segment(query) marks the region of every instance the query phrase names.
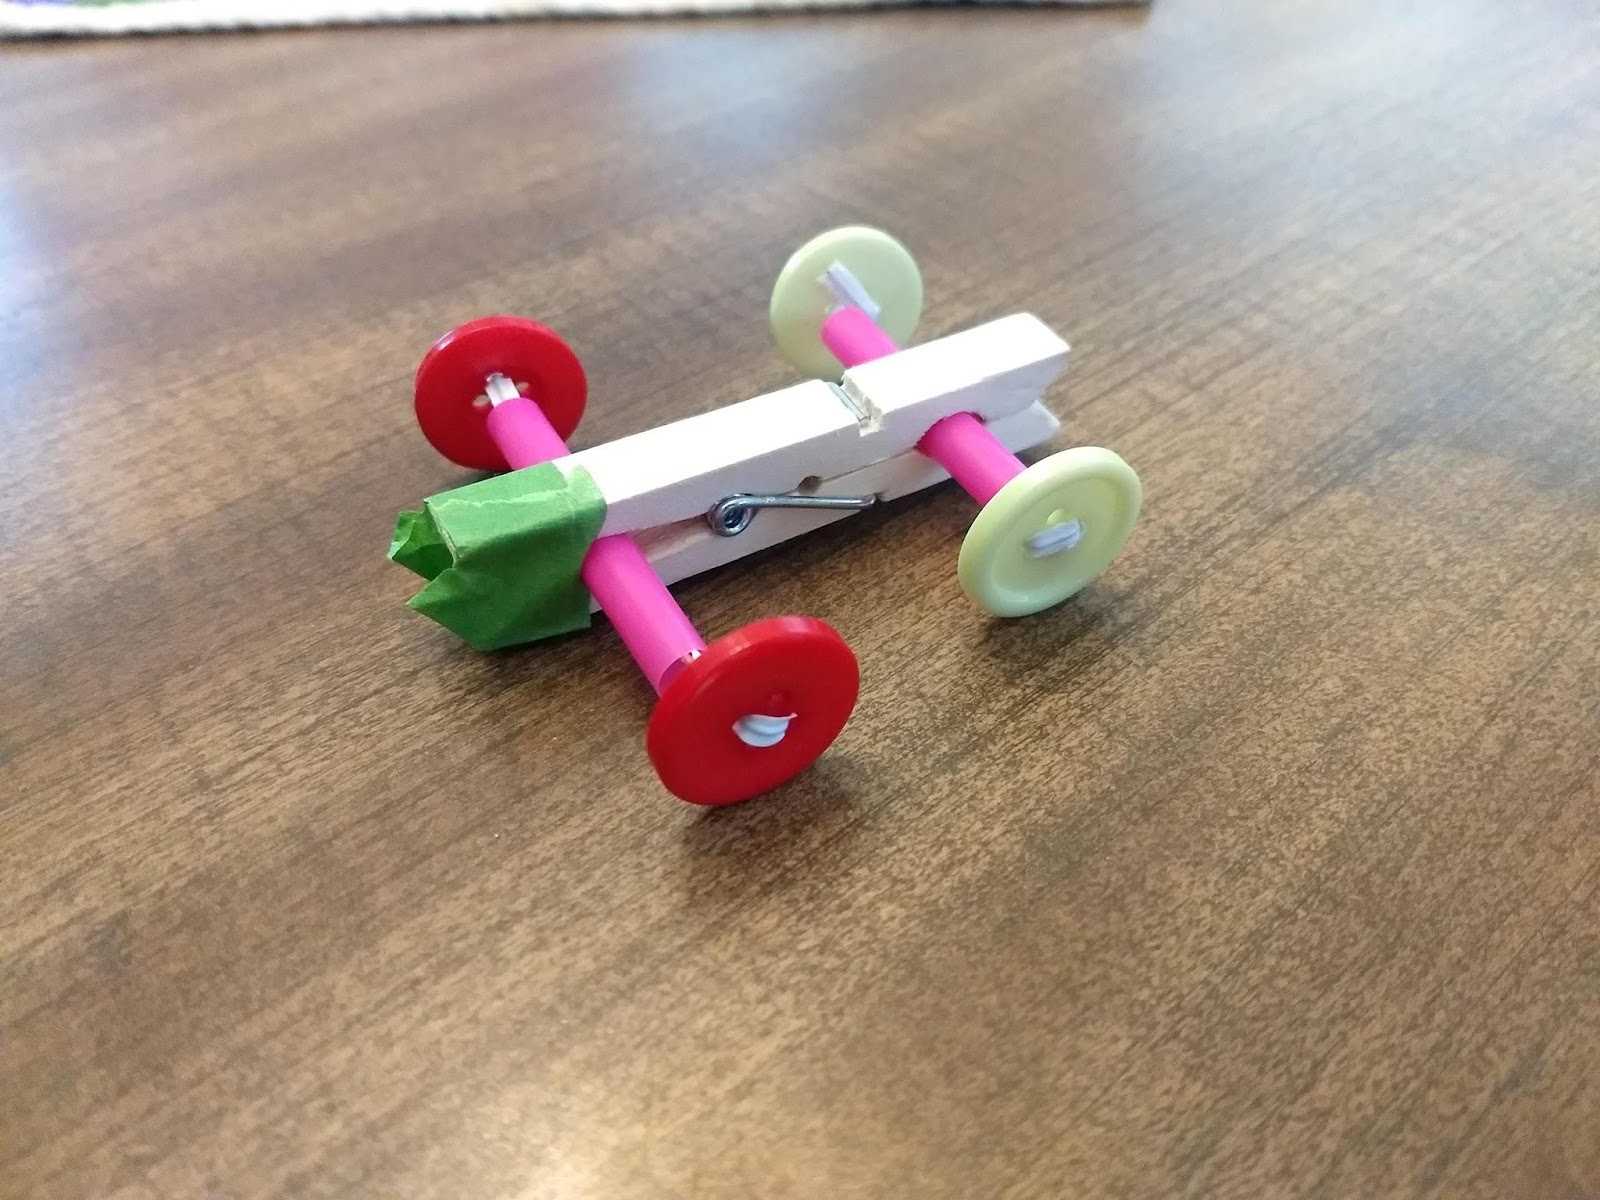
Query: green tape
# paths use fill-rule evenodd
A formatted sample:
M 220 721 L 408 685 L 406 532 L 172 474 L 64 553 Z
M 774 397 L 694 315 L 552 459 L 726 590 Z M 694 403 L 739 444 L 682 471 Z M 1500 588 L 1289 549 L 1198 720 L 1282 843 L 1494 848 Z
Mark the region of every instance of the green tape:
M 579 467 L 568 474 L 549 462 L 487 479 L 428 498 L 421 509 L 400 513 L 388 557 L 430 581 L 407 605 L 452 630 L 477 649 L 489 650 L 530 642 L 587 627 L 590 622 L 590 596 L 579 575 L 583 559 L 599 533 L 606 510 L 604 499 L 590 475 Z

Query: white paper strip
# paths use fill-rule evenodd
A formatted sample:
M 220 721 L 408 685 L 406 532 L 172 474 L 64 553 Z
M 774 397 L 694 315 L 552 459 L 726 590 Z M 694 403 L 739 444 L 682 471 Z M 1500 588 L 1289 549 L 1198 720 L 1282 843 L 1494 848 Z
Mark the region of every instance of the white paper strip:
M 22 4 L 0 0 L 0 37 L 67 35 L 82 36 L 382 22 L 494 20 L 547 16 L 630 16 L 867 8 L 881 6 L 893 0 L 447 0 L 196 0 L 155 0 L 94 6 L 66 4 Z M 1131 0 L 1004 0 L 1008 3 L 1065 7 L 1123 5 Z

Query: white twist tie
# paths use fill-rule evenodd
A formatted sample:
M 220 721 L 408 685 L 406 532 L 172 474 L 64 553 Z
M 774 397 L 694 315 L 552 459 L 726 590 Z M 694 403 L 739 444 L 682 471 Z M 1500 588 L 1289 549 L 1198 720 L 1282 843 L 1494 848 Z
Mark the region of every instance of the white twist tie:
M 882 309 L 850 270 L 841 263 L 835 261 L 825 271 L 821 279 L 822 283 L 838 305 L 855 307 L 865 312 L 868 317 L 876 320 Z
M 1083 528 L 1079 520 L 1073 519 L 1055 524 L 1030 537 L 1027 542 L 1028 553 L 1035 558 L 1044 557 L 1072 549 L 1078 545 L 1083 535 Z
M 768 748 L 782 741 L 789 725 L 796 715 L 792 713 L 786 716 L 755 714 L 744 716 L 734 723 L 733 730 L 743 743 L 756 748 Z

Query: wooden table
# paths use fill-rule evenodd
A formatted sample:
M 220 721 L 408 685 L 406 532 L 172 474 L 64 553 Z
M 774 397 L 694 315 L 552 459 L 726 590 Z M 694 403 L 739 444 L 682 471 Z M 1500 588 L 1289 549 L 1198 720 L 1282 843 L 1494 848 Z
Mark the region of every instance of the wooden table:
M 1153 12 L 998 11 L 312 33 L 10 48 L 0 62 L 0 598 L 0 879 L 0 1194 L 53 1200 L 283 1197 L 788 1198 L 1593 1196 L 1600 1187 L 1600 683 L 1600 188 L 1600 36 L 1583 4 L 1162 1 Z M 777 612 L 822 616 L 855 646 L 865 675 L 859 711 L 823 762 L 780 794 L 732 811 L 691 810 L 662 793 L 641 747 L 650 696 L 609 628 L 494 657 L 476 654 L 403 607 L 412 583 L 383 553 L 397 510 L 469 477 L 436 457 L 413 428 L 408 381 L 423 348 L 454 323 L 493 310 L 536 314 L 571 336 L 592 377 L 585 446 L 791 381 L 767 340 L 766 290 L 787 252 L 814 231 L 853 218 L 891 227 L 920 253 L 930 296 L 923 337 L 1030 309 L 1074 341 L 1073 365 L 1051 396 L 1068 442 L 1112 446 L 1142 472 L 1147 511 L 1123 557 L 1077 601 L 1036 619 L 996 623 L 966 604 L 952 568 L 973 505 L 946 486 L 679 589 L 707 635 Z

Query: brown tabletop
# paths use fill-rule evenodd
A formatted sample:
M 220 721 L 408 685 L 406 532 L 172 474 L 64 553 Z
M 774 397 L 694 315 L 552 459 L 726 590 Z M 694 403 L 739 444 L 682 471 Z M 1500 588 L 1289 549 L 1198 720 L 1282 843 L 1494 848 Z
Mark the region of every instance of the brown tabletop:
M 48 1200 L 284 1197 L 787 1198 L 1590 1196 L 1600 1191 L 1600 293 L 1600 33 L 1584 4 L 1163 1 L 1152 11 L 982 11 L 329 32 L 10 47 L 0 58 L 0 1195 Z M 917 251 L 928 283 L 923 339 L 1030 310 L 1074 343 L 1071 366 L 1048 396 L 1067 444 L 1113 447 L 1143 476 L 1145 517 L 1110 571 L 1062 609 L 1008 624 L 967 603 L 953 567 L 975 505 L 946 484 L 677 589 L 708 637 L 768 614 L 810 613 L 835 625 L 861 659 L 862 701 L 834 749 L 795 783 L 742 809 L 699 811 L 665 795 L 642 748 L 651 695 L 609 627 L 486 657 L 404 607 L 414 581 L 383 556 L 397 510 L 473 477 L 435 456 L 412 423 L 410 374 L 433 337 L 486 311 L 537 315 L 569 336 L 591 376 L 582 447 L 791 383 L 765 328 L 767 289 L 788 252 L 816 230 L 857 219 L 892 229 Z

